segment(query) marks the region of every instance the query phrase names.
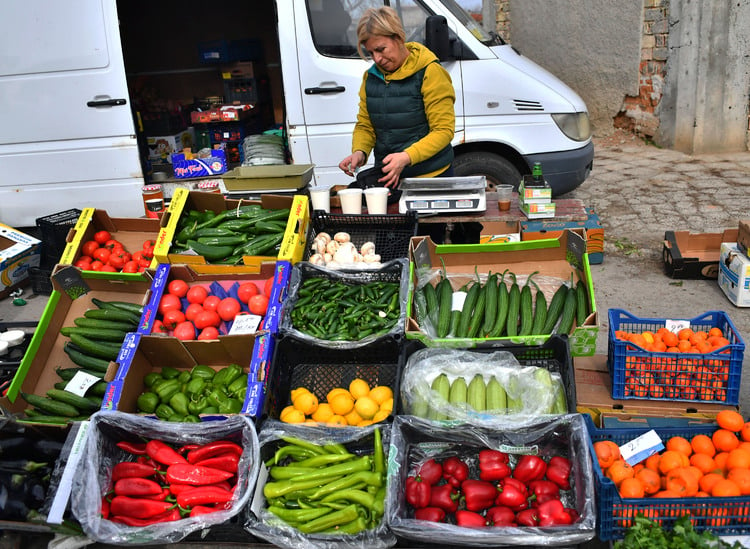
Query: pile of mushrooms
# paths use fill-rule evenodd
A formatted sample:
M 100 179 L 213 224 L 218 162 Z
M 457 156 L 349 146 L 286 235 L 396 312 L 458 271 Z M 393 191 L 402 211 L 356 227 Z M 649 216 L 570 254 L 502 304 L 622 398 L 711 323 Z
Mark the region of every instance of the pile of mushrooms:
M 375 253 L 375 244 L 370 241 L 363 243 L 359 249 L 351 240 L 349 233 L 343 232 L 336 232 L 332 238 L 327 232 L 319 232 L 312 243 L 310 263 L 335 270 L 340 269 L 360 268 L 364 269 L 379 268 L 381 264 L 381 256 Z

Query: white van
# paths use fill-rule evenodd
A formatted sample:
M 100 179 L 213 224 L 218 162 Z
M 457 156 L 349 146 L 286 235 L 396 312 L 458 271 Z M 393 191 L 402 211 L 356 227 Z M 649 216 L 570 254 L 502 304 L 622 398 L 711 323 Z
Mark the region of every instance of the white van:
M 587 109 L 580 97 L 561 81 L 526 58 L 494 34 L 488 34 L 453 0 L 261 0 L 226 2 L 219 6 L 197 2 L 154 2 L 143 0 L 35 0 L 29 4 L 13 0 L 0 21 L 0 221 L 15 227 L 33 226 L 37 217 L 72 208 L 96 206 L 115 216 L 143 216 L 140 186 L 149 181 L 148 164 L 142 157 L 144 136 L 136 131 L 132 91 L 152 75 L 177 83 L 180 78 L 213 77 L 216 68 L 199 63 L 196 46 L 200 40 L 262 37 L 264 60 L 270 79 L 272 108 L 287 137 L 293 163 L 314 164 L 314 185 L 348 184 L 351 180 L 336 167 L 349 152 L 362 74 L 370 64 L 356 55 L 356 24 L 361 13 L 370 6 L 390 4 L 400 12 L 409 40 L 422 41 L 439 53 L 443 66 L 450 72 L 456 91 L 455 175 L 487 175 L 490 186 L 502 182 L 516 184 L 537 160 L 557 196 L 584 182 L 592 167 L 593 154 Z M 198 95 L 207 89 L 180 84 L 178 88 L 186 98 Z

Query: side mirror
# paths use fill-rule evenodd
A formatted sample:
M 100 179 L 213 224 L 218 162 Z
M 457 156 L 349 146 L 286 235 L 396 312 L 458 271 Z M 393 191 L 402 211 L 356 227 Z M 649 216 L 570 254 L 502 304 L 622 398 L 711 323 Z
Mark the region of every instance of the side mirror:
M 442 61 L 454 59 L 451 50 L 447 21 L 444 16 L 436 15 L 427 16 L 425 27 L 425 45 Z

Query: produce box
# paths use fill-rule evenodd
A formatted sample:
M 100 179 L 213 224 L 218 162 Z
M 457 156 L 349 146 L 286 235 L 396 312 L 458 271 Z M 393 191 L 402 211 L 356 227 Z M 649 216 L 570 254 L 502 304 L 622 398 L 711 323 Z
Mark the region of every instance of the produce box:
M 639 513 L 656 522 L 666 529 L 671 529 L 675 520 L 688 513 L 694 528 L 699 532 L 707 530 L 718 536 L 741 535 L 750 533 L 750 524 L 747 518 L 747 510 L 750 505 L 750 496 L 725 497 L 633 498 L 622 498 L 614 482 L 604 474 L 594 454 L 593 443 L 609 439 L 621 447 L 652 429 L 651 427 L 604 429 L 597 428 L 589 416 L 584 415 L 588 436 L 587 441 L 592 458 L 597 498 L 598 538 L 605 541 L 623 538 L 633 522 L 634 517 Z M 653 429 L 660 439 L 665 442 L 671 437 L 680 436 L 690 440 L 695 436 L 701 434 L 711 436 L 716 429 L 715 425 L 676 427 L 659 427 Z
M 260 200 L 245 200 L 225 199 L 221 194 L 193 191 L 177 187 L 167 210 L 162 217 L 160 230 L 155 250 L 155 256 L 159 263 L 170 263 L 189 264 L 199 274 L 247 273 L 258 274 L 261 263 L 276 260 L 296 263 L 302 259 L 305 248 L 309 221 L 308 198 L 303 195 L 287 196 L 264 194 Z M 191 210 L 222 212 L 251 204 L 258 204 L 267 209 L 278 209 L 287 208 L 291 210 L 279 253 L 276 257 L 268 256 L 244 256 L 242 265 L 223 265 L 207 263 L 204 257 L 197 255 L 178 254 L 170 252 L 180 217 L 185 212 Z
M 576 387 L 568 337 L 555 335 L 539 346 L 518 345 L 508 346 L 491 342 L 470 349 L 442 348 L 428 348 L 419 340 L 408 340 L 404 346 L 406 359 L 401 384 L 402 413 L 431 418 L 431 413 L 438 413 L 450 419 L 463 420 L 496 420 L 508 414 L 541 415 L 552 413 L 563 414 L 576 411 Z M 492 375 L 499 382 L 506 396 L 506 402 L 500 401 L 502 410 L 491 410 L 494 401 L 488 396 Z M 485 399 L 480 399 L 480 409 L 473 408 L 469 392 L 472 380 L 480 375 Z M 447 375 L 448 399 L 436 389 L 435 380 L 441 374 Z M 468 385 L 465 397 L 458 396 L 461 392 L 452 391 L 458 378 Z M 543 369 L 551 374 L 551 378 L 539 375 L 533 368 Z M 563 391 L 559 394 L 554 391 L 555 386 Z M 507 403 L 516 398 L 517 404 Z M 559 404 L 561 409 L 553 410 Z
M 594 486 L 586 429 L 582 416 L 577 413 L 564 416 L 540 419 L 522 424 L 504 423 L 500 429 L 494 424 L 437 423 L 410 416 L 396 416 L 393 424 L 389 459 L 386 510 L 388 523 L 392 531 L 401 538 L 428 544 L 438 541 L 447 546 L 523 546 L 527 547 L 574 546 L 593 538 L 595 534 L 596 516 Z M 406 501 L 405 494 L 408 476 L 416 474 L 422 465 L 431 458 L 442 464 L 449 458 L 458 458 L 468 466 L 468 479 L 478 479 L 481 470 L 478 457 L 479 452 L 489 449 L 506 453 L 515 478 L 521 478 L 525 465 L 517 466 L 522 459 L 539 458 L 547 462 L 555 456 L 569 461 L 571 468 L 568 477 L 570 484 L 569 489 L 560 489 L 560 498 L 566 508 L 574 509 L 579 516 L 571 525 L 558 524 L 541 527 L 492 526 L 462 527 L 446 518 L 445 522 L 433 522 L 415 519 L 413 507 Z M 481 505 L 481 498 L 477 494 L 475 508 Z M 467 500 L 465 493 L 461 500 Z
M 305 187 L 312 179 L 314 164 L 284 164 L 282 165 L 270 165 L 240 166 L 229 171 L 223 175 L 224 185 L 228 191 L 239 191 L 260 189 L 265 190 L 281 190 L 292 189 L 299 190 Z
M 126 545 L 170 544 L 178 542 L 195 531 L 206 535 L 211 528 L 228 522 L 240 513 L 249 500 L 254 489 L 260 465 L 258 457 L 258 438 L 251 421 L 243 416 L 234 416 L 205 423 L 176 423 L 156 422 L 149 418 L 118 412 L 94 414 L 79 456 L 73 482 L 71 508 L 89 539 L 103 544 Z M 226 441 L 239 446 L 242 451 L 237 462 L 237 474 L 228 480 L 233 489 L 231 497 L 221 509 L 211 513 L 189 516 L 167 521 L 162 520 L 146 526 L 127 526 L 102 517 L 101 509 L 103 496 L 112 490 L 113 469 L 118 463 L 135 461 L 136 456 L 120 448 L 117 443 L 141 443 L 159 441 L 175 451 L 187 444 L 202 446 L 215 442 Z M 176 470 L 158 479 L 161 486 L 177 484 L 169 481 L 170 475 L 179 475 L 180 471 Z M 130 510 L 114 503 L 109 509 L 122 513 Z M 179 498 L 183 505 L 193 508 L 184 492 Z M 169 507 L 170 503 L 166 501 L 164 507 Z
M 527 204 L 539 203 L 540 204 L 547 204 L 551 202 L 552 198 L 552 189 L 545 181 L 543 185 L 534 184 L 533 180 L 529 177 L 525 176 L 520 183 L 518 191 L 519 202 Z
M 657 420 L 676 422 L 699 422 L 712 421 L 720 411 L 729 409 L 736 410 L 737 406 L 729 406 L 711 403 L 660 400 L 650 399 L 612 399 L 612 381 L 607 364 L 607 354 L 574 358 L 577 404 L 575 409 L 580 413 L 589 414 L 598 427 L 607 426 L 607 421 L 633 419 L 641 418 L 650 424 Z
M 9 226 L 0 223 L 0 299 L 7 297 L 11 291 L 29 284 L 29 270 L 40 266 L 41 241 Z
M 736 242 L 738 233 L 737 229 L 727 229 L 720 233 L 691 233 L 687 231 L 665 231 L 662 256 L 666 275 L 676 279 L 714 279 L 718 278 L 720 248 L 722 242 Z
M 743 252 L 746 256 L 750 256 L 750 254 L 748 251 L 750 248 L 750 220 L 740 220 L 739 223 L 737 241 L 738 249 Z
M 216 175 L 226 172 L 227 168 L 227 160 L 225 151 L 221 149 L 211 149 L 211 156 L 205 157 L 197 157 L 183 153 L 172 153 L 170 157 L 174 172 L 174 177 L 178 179 L 183 179 Z
M 269 386 L 269 397 L 266 404 L 266 416 L 279 420 L 284 409 L 292 404 L 291 391 L 303 386 L 314 395 L 319 403 L 327 402 L 326 396 L 333 388 L 343 388 L 348 390 L 352 381 L 358 378 L 366 381 L 370 389 L 379 386 L 389 387 L 391 394 L 390 410 L 385 417 L 398 412 L 398 398 L 403 359 L 400 342 L 386 339 L 355 349 L 328 349 L 291 337 L 282 337 L 277 341 L 273 356 Z
M 720 252 L 718 282 L 720 287 L 729 300 L 735 305 L 739 307 L 750 307 L 750 258 L 741 252 L 735 243 L 722 243 Z
M 482 223 L 482 228 L 479 239 L 479 243 L 496 243 L 517 242 L 521 240 L 521 227 L 520 222 L 516 221 L 512 222 L 500 221 L 495 222 L 486 222 Z
M 589 264 L 601 264 L 603 260 L 604 232 L 599 218 L 592 209 L 588 207 L 587 211 L 588 219 L 584 221 L 521 221 L 521 241 L 551 238 L 559 238 L 565 229 L 584 229 L 586 240 L 586 250 L 589 257 Z
M 593 286 L 584 239 L 573 231 L 565 230 L 560 238 L 496 244 L 436 245 L 427 237 L 413 237 L 410 246 L 410 274 L 412 285 L 418 291 L 412 291 L 409 300 L 409 314 L 406 330 L 406 338 L 422 340 L 427 345 L 445 345 L 457 347 L 472 347 L 488 340 L 509 344 L 541 345 L 550 335 L 508 336 L 485 338 L 437 338 L 428 316 L 422 327 L 418 321 L 415 308 L 415 298 L 419 300 L 416 305 L 422 306 L 421 290 L 426 283 L 434 285 L 440 280 L 444 261 L 446 272 L 456 298 L 457 291 L 468 282 L 476 281 L 478 273 L 483 284 L 491 271 L 500 275 L 506 270 L 515 274 L 523 285 L 529 275 L 535 273 L 532 280 L 543 289 L 548 306 L 562 282 L 569 286 L 572 275 L 574 281 L 582 280 L 586 291 L 588 313 L 582 325 L 574 323 L 569 335 L 572 356 L 592 355 L 595 351 L 598 322 Z M 505 279 L 506 285 L 509 289 L 513 280 L 506 272 Z
M 85 311 L 99 309 L 92 300 L 113 301 L 122 301 L 139 304 L 148 304 L 152 296 L 150 292 L 151 280 L 115 280 L 100 277 L 100 273 L 89 271 L 82 272 L 71 266 L 57 272 L 53 277 L 54 290 L 48 300 L 30 344 L 5 397 L 0 400 L 0 406 L 13 413 L 21 412 L 29 406 L 20 396 L 20 392 L 42 396 L 62 379 L 57 369 L 69 369 L 78 367 L 63 349 L 70 339 L 60 333 L 61 328 L 75 325 L 73 320 L 84 316 Z M 114 379 L 117 371 L 117 362 L 113 360 L 102 378 L 107 381 Z M 100 379 L 89 377 L 81 381 L 85 389 Z
M 186 148 L 191 148 L 195 146 L 195 135 L 193 127 L 190 127 L 183 131 L 173 135 L 151 136 L 147 136 L 148 156 L 149 160 L 162 162 L 171 161 L 171 155 Z
M 739 393 L 745 344 L 728 315 L 722 311 L 710 311 L 691 319 L 669 319 L 639 318 L 621 309 L 609 309 L 608 364 L 612 380 L 612 398 L 619 399 L 663 400 L 712 403 L 736 406 L 739 402 Z M 705 351 L 690 348 L 689 340 L 686 351 L 667 352 L 666 347 L 677 349 L 677 345 L 666 345 L 682 339 L 680 332 L 683 328 L 691 332 L 685 332 L 685 340 L 696 332 L 704 332 L 706 339 L 701 342 Z M 647 342 L 644 332 L 649 332 L 654 340 L 660 328 L 669 333 L 669 340 L 661 338 L 666 350 L 662 352 L 646 351 Z M 722 335 L 710 334 L 712 329 L 720 330 Z
M 92 208 L 84 208 L 79 217 L 74 227 L 70 229 L 66 241 L 66 245 L 59 263 L 63 265 L 74 265 L 83 254 L 82 247 L 85 242 L 94 240 L 94 235 L 100 231 L 106 231 L 111 234 L 111 238 L 120 242 L 129 253 L 143 250 L 144 242 L 150 240 L 155 242 L 160 230 L 160 223 L 158 219 L 152 218 L 113 218 L 104 210 Z M 157 263 L 155 257 L 150 263 L 149 268 L 155 268 Z

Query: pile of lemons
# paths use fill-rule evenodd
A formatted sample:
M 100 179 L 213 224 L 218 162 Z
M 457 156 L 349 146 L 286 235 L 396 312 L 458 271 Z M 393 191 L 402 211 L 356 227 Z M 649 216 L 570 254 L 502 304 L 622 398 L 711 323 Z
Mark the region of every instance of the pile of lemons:
M 317 396 L 304 387 L 295 388 L 291 392 L 291 398 L 292 404 L 286 407 L 281 411 L 280 420 L 287 423 L 311 423 L 344 426 L 365 426 L 382 421 L 392 413 L 394 397 L 392 389 L 388 386 L 380 385 L 371 388 L 365 379 L 357 378 L 350 383 L 348 388 L 338 387 L 331 390 L 327 393 L 325 402 L 319 402 Z

